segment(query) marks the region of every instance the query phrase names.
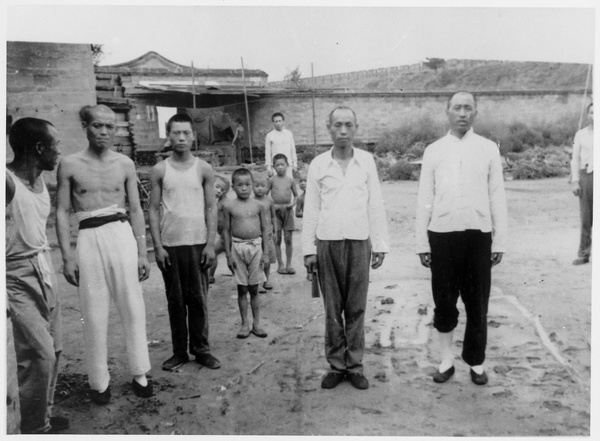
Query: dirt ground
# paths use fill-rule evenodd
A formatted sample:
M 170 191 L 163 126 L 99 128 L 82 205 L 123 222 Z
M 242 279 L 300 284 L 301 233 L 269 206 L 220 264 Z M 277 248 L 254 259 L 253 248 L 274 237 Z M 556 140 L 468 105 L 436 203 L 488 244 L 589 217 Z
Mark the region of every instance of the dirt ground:
M 112 401 L 105 407 L 90 402 L 83 359 L 83 342 L 77 293 L 59 273 L 64 309 L 65 343 L 54 413 L 69 417 L 72 426 L 65 434 L 344 435 L 433 436 L 590 436 L 591 265 L 571 266 L 578 244 L 578 203 L 563 178 L 535 181 L 510 181 L 506 182 L 510 222 L 510 251 L 493 271 L 493 286 L 490 304 L 487 370 L 490 380 L 487 386 L 472 385 L 467 365 L 460 359 L 464 314 L 457 329 L 456 375 L 442 386 L 431 381 L 438 362 L 433 329 L 429 271 L 421 266 L 414 252 L 414 218 L 417 182 L 382 183 L 391 237 L 391 251 L 380 270 L 372 271 L 366 320 L 366 351 L 364 360 L 371 387 L 362 392 L 345 383 L 332 390 L 320 389 L 320 382 L 327 369 L 323 344 L 324 324 L 322 299 L 312 299 L 301 260 L 300 231 L 294 233 L 296 275 L 273 275 L 274 291 L 260 295 L 262 320 L 269 338 L 235 339 L 239 323 L 236 288 L 221 255 L 216 284 L 211 285 L 209 299 L 211 347 L 223 366 L 218 370 L 203 369 L 193 361 L 173 373 L 161 371 L 161 363 L 171 355 L 170 331 L 162 278 L 155 263 L 149 280 L 143 283 L 146 305 L 148 337 L 155 396 L 147 400 L 136 397 L 131 390 L 120 323 L 113 307 L 109 338 Z M 55 253 L 55 267 L 60 268 L 60 255 Z M 395 303 L 381 303 L 390 296 Z

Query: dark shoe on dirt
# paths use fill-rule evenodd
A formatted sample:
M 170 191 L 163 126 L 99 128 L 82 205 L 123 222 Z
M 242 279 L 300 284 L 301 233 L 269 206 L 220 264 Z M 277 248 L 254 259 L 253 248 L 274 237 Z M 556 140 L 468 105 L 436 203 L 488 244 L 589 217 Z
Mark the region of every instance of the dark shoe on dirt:
M 189 362 L 189 358 L 186 353 L 186 356 L 174 355 L 163 363 L 162 365 L 162 369 L 166 371 L 173 371 L 182 366 L 188 362 Z
M 443 383 L 447 381 L 454 375 L 455 371 L 454 365 L 450 367 L 450 368 L 443 372 L 439 372 L 439 369 L 433 376 L 433 381 L 437 383 Z
M 477 385 L 483 385 L 487 384 L 488 380 L 488 377 L 485 371 L 480 374 L 478 374 L 470 368 L 470 373 L 472 382 Z
M 344 381 L 345 377 L 345 373 L 339 372 L 328 372 L 323 379 L 320 386 L 324 389 L 332 389 L 339 385 L 340 383 Z
M 572 263 L 574 265 L 580 265 L 585 264 L 589 262 L 589 258 L 583 257 L 575 259 Z
M 196 362 L 201 365 L 210 369 L 218 369 L 222 366 L 221 365 L 218 359 L 217 359 L 209 353 L 204 353 L 206 354 L 201 354 L 196 356 Z
M 91 398 L 93 402 L 99 405 L 104 405 L 109 403 L 111 397 L 110 386 L 108 386 L 106 390 L 102 392 L 100 392 L 96 390 L 91 390 Z
M 134 392 L 138 397 L 144 398 L 148 398 L 152 396 L 153 396 L 153 387 L 151 382 L 149 380 L 147 385 L 145 386 L 140 385 L 135 379 L 133 379 L 131 384 Z
M 368 389 L 369 385 L 368 379 L 361 373 L 347 373 L 346 377 L 352 385 L 354 387 L 357 389 L 363 390 Z
M 64 417 L 56 416 L 54 416 L 50 418 L 50 423 L 51 427 L 49 433 L 56 433 L 67 429 L 70 427 L 70 423 L 68 419 Z

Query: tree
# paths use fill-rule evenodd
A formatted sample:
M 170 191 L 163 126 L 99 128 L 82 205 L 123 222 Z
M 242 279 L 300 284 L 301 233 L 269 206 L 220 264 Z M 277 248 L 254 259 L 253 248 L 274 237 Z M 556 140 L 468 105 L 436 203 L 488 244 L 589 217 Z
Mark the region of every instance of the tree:
M 427 57 L 427 61 L 423 62 L 423 65 L 433 70 L 437 73 L 438 69 L 442 68 L 446 65 L 446 61 L 442 58 L 431 58 Z
M 301 87 L 302 85 L 301 74 L 302 76 L 302 74 L 298 65 L 296 68 L 291 71 L 286 75 L 285 74 L 284 80 L 289 82 L 292 85 L 297 88 Z
M 98 65 L 104 56 L 103 48 L 103 44 L 91 44 L 91 50 L 93 54 L 93 63 L 94 65 Z

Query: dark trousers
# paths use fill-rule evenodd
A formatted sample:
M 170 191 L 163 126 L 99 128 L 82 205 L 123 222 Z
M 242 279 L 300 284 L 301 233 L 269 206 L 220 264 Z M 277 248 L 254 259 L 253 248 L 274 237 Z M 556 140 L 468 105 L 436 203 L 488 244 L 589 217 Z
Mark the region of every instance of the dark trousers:
M 491 283 L 491 234 L 475 230 L 457 232 L 439 233 L 428 231 L 431 253 L 432 289 L 435 307 L 433 325 L 439 332 L 446 333 L 454 330 L 457 325 L 459 312 L 457 308 L 459 294 L 465 306 L 466 316 L 466 326 L 462 354 L 463 360 L 472 367 L 484 363 L 487 337 L 487 315 Z
M 593 212 L 593 172 L 589 173 L 584 169 L 580 171 L 580 207 L 581 227 L 580 244 L 578 254 L 579 257 L 585 258 L 589 258 L 591 254 L 592 238 Z
M 189 352 L 194 355 L 198 355 L 209 352 L 208 333 L 209 335 L 207 302 L 208 284 L 208 277 L 207 272 L 201 268 L 201 255 L 205 244 L 188 246 L 164 247 L 168 254 L 171 264 L 167 271 L 162 272 L 165 286 L 172 337 L 173 353 L 180 356 L 187 356 L 188 328 L 186 321 L 189 326 Z
M 325 349 L 326 357 L 332 371 L 363 373 L 362 361 L 365 343 L 364 330 L 364 319 L 368 287 L 371 252 L 371 245 L 369 240 L 351 240 L 329 241 L 317 240 L 317 253 L 319 280 L 324 302 L 326 328 L 325 333 Z

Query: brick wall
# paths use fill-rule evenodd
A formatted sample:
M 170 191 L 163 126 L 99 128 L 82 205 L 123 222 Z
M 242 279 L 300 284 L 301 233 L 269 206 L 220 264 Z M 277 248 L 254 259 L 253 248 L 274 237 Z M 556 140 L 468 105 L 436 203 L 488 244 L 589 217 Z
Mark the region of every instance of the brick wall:
M 95 80 L 92 55 L 89 44 L 36 43 L 28 42 L 7 42 L 7 113 L 12 115 L 14 121 L 24 117 L 36 117 L 48 120 L 56 126 L 60 133 L 62 154 L 66 155 L 78 151 L 87 145 L 87 140 L 80 123 L 78 116 L 79 109 L 83 106 L 96 104 Z M 48 173 L 46 180 L 51 183 L 56 182 L 55 173 Z M 12 150 L 7 147 L 7 161 L 13 160 Z
M 359 126 L 357 137 L 364 142 L 376 142 L 384 131 L 393 129 L 404 121 L 426 115 L 438 121 L 446 122 L 446 102 L 449 97 L 448 93 L 406 94 L 369 93 L 343 94 L 328 94 L 320 93 L 315 97 L 316 128 L 317 144 L 330 144 L 331 140 L 326 128 L 326 120 L 330 111 L 339 104 L 351 106 L 357 114 Z M 532 123 L 536 121 L 556 121 L 562 118 L 580 114 L 583 91 L 537 91 L 535 92 L 491 92 L 478 94 L 478 118 L 506 123 L 517 121 Z M 249 102 L 251 118 L 252 147 L 263 146 L 266 133 L 272 129 L 271 116 L 274 112 L 282 112 L 285 116 L 286 127 L 293 132 L 297 145 L 313 145 L 313 133 L 312 103 L 310 94 L 280 94 Z M 228 110 L 233 118 L 241 117 L 246 127 L 245 107 L 241 106 L 231 106 Z

